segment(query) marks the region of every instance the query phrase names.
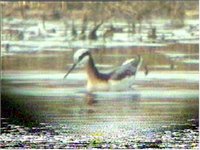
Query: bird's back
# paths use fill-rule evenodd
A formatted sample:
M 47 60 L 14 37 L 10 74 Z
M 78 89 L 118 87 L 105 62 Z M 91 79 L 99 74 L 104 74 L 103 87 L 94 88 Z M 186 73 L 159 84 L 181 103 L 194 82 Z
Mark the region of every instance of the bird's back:
M 110 77 L 110 80 L 121 80 L 127 77 L 134 76 L 135 76 L 137 72 L 141 65 L 142 61 L 142 57 L 140 56 L 139 56 L 135 59 L 126 60 L 119 68 L 118 68 L 114 71 Z
M 129 88 L 133 85 L 135 81 L 135 77 L 137 72 L 141 65 L 142 61 L 142 58 L 143 57 L 139 56 L 135 59 L 131 59 L 126 61 L 117 69 L 111 74 L 109 81 L 110 86 L 110 90 L 125 90 Z

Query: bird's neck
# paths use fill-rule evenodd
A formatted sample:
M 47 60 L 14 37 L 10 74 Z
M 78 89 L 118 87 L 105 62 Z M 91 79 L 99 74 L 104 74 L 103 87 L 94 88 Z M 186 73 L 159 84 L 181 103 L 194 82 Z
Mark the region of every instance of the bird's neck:
M 86 66 L 86 70 L 88 78 L 88 81 L 92 81 L 91 82 L 99 79 L 98 78 L 99 73 L 95 65 L 92 57 L 90 55 L 88 62 Z
M 88 62 L 86 66 L 87 78 L 88 76 L 87 84 L 87 88 L 89 91 L 98 90 L 108 90 L 109 88 L 107 82 L 107 80 L 103 78 L 102 74 L 98 72 L 98 71 L 95 65 L 92 57 L 90 55 Z

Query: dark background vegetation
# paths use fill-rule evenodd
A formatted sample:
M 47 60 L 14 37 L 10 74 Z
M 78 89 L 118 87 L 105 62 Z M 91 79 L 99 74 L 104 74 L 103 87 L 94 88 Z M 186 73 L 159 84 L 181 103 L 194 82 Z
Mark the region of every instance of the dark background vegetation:
M 171 19 L 174 24 L 178 26 L 182 26 L 184 22 L 184 18 L 194 18 L 198 17 L 198 1 L 167 1 L 160 0 L 156 1 L 130 1 L 108 2 L 61 2 L 63 1 L 57 2 L 29 2 L 25 1 L 15 2 L 2 2 L 1 5 L 3 12 L 3 17 L 21 17 L 25 19 L 36 18 L 51 20 L 58 19 L 66 20 L 70 19 L 73 20 L 77 19 L 97 22 L 95 21 L 102 21 L 115 20 L 126 21 L 130 23 L 140 23 L 145 20 L 149 20 L 155 18 L 153 17 L 160 18 L 167 18 Z

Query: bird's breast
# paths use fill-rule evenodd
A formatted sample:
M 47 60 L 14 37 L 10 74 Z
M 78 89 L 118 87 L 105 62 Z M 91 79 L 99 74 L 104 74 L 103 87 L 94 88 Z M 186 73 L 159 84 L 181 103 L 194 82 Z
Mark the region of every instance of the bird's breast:
M 88 80 L 87 85 L 87 90 L 90 91 L 105 91 L 109 90 L 109 85 L 107 81 L 101 80 L 92 80 L 94 81 Z

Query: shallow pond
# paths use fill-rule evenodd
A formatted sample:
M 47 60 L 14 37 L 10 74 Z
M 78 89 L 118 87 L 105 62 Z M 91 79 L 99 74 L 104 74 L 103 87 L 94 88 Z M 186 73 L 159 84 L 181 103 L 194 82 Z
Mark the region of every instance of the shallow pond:
M 184 148 L 198 148 L 198 141 L 199 135 L 198 128 L 199 94 L 198 88 L 199 84 L 197 64 L 193 63 L 189 65 L 183 63 L 178 58 L 174 62 L 175 68 L 171 68 L 169 63 L 171 58 L 164 54 L 166 48 L 145 49 L 130 48 L 123 51 L 110 49 L 103 51 L 97 49 L 92 52 L 96 63 L 99 70 L 107 72 L 120 65 L 127 59 L 132 57 L 136 54 L 141 54 L 144 60 L 143 65 L 136 78 L 135 83 L 131 89 L 120 92 L 101 92 L 87 93 L 85 88 L 86 78 L 85 72 L 78 68 L 63 81 L 63 77 L 67 70 L 72 64 L 73 51 L 59 52 L 41 52 L 29 54 L 25 53 L 10 55 L 2 57 L 2 101 L 1 144 L 1 148 Z M 193 54 L 199 53 L 195 45 L 192 50 L 188 45 L 186 50 L 180 50 L 182 54 Z M 148 64 L 150 69 L 149 74 L 145 76 L 143 67 Z M 189 55 L 186 60 L 195 59 Z

